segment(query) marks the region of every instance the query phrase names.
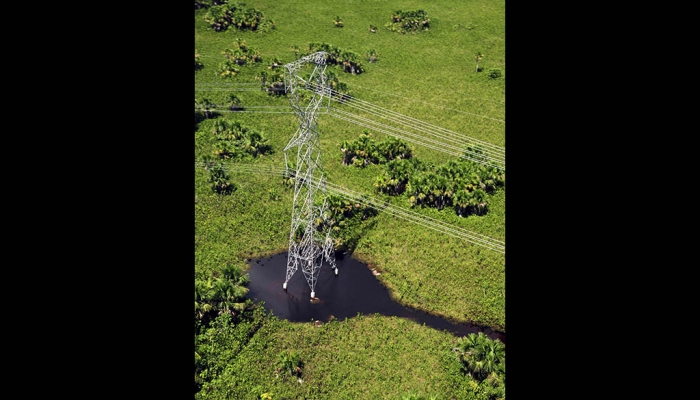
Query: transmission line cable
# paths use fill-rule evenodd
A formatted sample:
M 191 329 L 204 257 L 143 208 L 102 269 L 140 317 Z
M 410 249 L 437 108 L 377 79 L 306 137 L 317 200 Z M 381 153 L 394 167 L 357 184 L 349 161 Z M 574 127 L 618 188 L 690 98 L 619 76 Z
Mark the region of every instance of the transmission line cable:
M 446 107 L 420 100 L 409 98 L 405 96 L 389 93 L 366 87 L 353 83 L 353 87 L 355 87 L 372 91 L 386 95 L 401 98 L 408 101 L 414 102 L 421 103 L 434 107 L 440 108 L 465 114 L 492 120 L 499 122 L 505 122 L 505 120 L 482 115 L 480 115 L 448 107 Z M 503 101 L 492 99 L 479 99 L 471 97 L 469 99 L 477 100 L 482 101 L 487 101 L 501 105 L 505 104 Z
M 329 90 L 338 96 L 332 98 L 342 104 L 346 104 L 358 108 L 376 115 L 418 130 L 415 126 L 420 126 L 423 132 L 436 136 L 444 140 L 448 140 L 462 144 L 465 142 L 473 142 L 482 146 L 486 151 L 490 151 L 497 154 L 504 154 L 505 150 L 503 147 L 499 146 L 463 135 L 408 116 L 377 106 L 371 103 L 337 91 L 333 89 Z
M 389 127 L 393 131 L 388 131 L 380 127 L 377 127 L 376 124 L 383 125 L 373 121 L 370 123 L 366 123 L 361 120 L 356 119 L 360 118 L 352 114 L 344 115 L 339 114 L 337 109 L 332 109 L 329 115 L 349 122 L 393 136 L 436 150 L 458 157 L 489 166 L 493 166 L 493 164 L 482 160 L 481 158 L 473 158 L 468 155 L 461 152 L 448 149 L 439 145 L 438 146 L 423 142 L 413 137 L 404 136 L 397 132 L 397 128 Z M 499 164 L 498 167 L 505 171 L 505 166 Z M 408 133 L 404 131 L 398 130 L 399 132 Z
M 328 191 L 352 201 L 364 204 L 376 210 L 434 230 L 487 248 L 496 252 L 503 253 L 505 249 L 505 243 L 487 236 L 472 232 L 421 214 L 399 207 L 392 205 L 385 201 L 374 199 L 370 195 L 362 194 L 324 180 L 320 181 L 317 177 L 309 179 L 314 185 L 326 187 Z M 273 167 L 261 167 L 237 165 L 233 166 L 227 162 L 225 169 L 232 172 L 264 174 L 283 177 L 287 170 Z M 205 167 L 212 163 L 196 162 L 197 166 Z

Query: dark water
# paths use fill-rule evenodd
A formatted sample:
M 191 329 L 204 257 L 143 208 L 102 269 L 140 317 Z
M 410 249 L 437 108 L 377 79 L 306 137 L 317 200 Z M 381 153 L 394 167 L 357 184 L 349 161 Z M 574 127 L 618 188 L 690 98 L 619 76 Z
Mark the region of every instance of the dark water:
M 287 253 L 250 261 L 249 278 L 249 296 L 256 301 L 264 301 L 264 306 L 280 318 L 294 322 L 329 321 L 332 316 L 339 320 L 354 317 L 359 313 L 366 315 L 377 313 L 383 315 L 407 318 L 439 330 L 446 330 L 460 337 L 473 333 L 482 332 L 492 339 L 498 339 L 505 344 L 505 333 L 470 324 L 455 324 L 445 319 L 425 312 L 400 305 L 390 298 L 388 291 L 373 274 L 367 265 L 349 257 L 340 258 L 336 260 L 340 275 L 335 276 L 334 272 L 325 262 L 319 273 L 314 293 L 320 301 L 312 303 L 310 299 L 310 290 L 302 272 L 299 268 L 288 283 L 286 292 L 283 288 L 286 273 Z

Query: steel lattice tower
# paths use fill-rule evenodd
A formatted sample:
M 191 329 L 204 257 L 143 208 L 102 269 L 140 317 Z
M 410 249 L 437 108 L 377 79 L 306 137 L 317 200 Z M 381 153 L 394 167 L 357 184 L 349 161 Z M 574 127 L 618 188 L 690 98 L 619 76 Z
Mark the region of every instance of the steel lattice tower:
M 317 115 L 325 98 L 328 102 L 325 106 L 326 111 L 330 106 L 330 87 L 325 74 L 326 64 L 326 52 L 317 52 L 285 65 L 285 90 L 288 94 L 292 108 L 299 121 L 299 128 L 285 148 L 284 153 L 287 173 L 294 179 L 294 195 L 289 243 L 289 250 L 285 281 L 283 287 L 286 291 L 288 282 L 300 266 L 311 291 L 311 298 L 315 298 L 315 285 L 324 258 L 338 276 L 338 270 L 335 263 L 333 241 L 331 237 L 331 228 L 326 220 L 327 201 L 318 135 Z M 314 64 L 314 69 L 308 79 L 303 79 L 298 73 L 308 63 Z M 296 148 L 296 164 L 290 164 L 290 156 Z

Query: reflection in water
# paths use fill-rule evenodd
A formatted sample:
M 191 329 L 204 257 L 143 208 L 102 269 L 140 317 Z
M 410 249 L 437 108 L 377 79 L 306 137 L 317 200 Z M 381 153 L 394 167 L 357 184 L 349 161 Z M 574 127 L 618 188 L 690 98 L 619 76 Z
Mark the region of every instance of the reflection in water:
M 337 277 L 325 262 L 319 273 L 315 291 L 319 301 L 311 303 L 310 298 L 310 290 L 301 270 L 297 270 L 288 283 L 286 292 L 283 287 L 286 272 L 287 252 L 274 256 L 250 261 L 250 272 L 249 297 L 257 301 L 263 301 L 265 308 L 280 318 L 294 322 L 329 321 L 332 316 L 339 320 L 354 317 L 359 313 L 366 315 L 377 313 L 383 315 L 407 318 L 440 330 L 446 330 L 458 336 L 465 336 L 471 333 L 482 332 L 493 339 L 498 339 L 505 344 L 505 333 L 470 324 L 455 324 L 443 318 L 403 306 L 391 299 L 388 291 L 371 272 L 367 265 L 348 257 L 336 260 L 340 273 Z

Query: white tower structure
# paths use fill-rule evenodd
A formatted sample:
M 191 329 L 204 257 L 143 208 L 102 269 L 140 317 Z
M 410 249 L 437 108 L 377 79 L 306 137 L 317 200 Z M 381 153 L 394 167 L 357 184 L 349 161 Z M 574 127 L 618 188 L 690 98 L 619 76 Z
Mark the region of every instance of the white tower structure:
M 289 97 L 292 108 L 299 121 L 299 127 L 284 150 L 287 173 L 294 179 L 294 195 L 289 243 L 289 250 L 285 281 L 282 288 L 287 290 L 287 283 L 300 267 L 311 290 L 311 299 L 315 298 L 315 287 L 319 271 L 325 259 L 338 276 L 338 271 L 335 261 L 331 227 L 326 223 L 325 216 L 327 205 L 325 182 L 318 136 L 317 116 L 324 103 L 326 112 L 330 106 L 331 90 L 325 74 L 326 64 L 326 52 L 317 52 L 285 65 L 285 90 Z M 299 71 L 308 64 L 313 64 L 314 68 L 309 78 L 305 79 L 300 76 Z M 296 161 L 294 165 L 289 162 L 296 151 Z

